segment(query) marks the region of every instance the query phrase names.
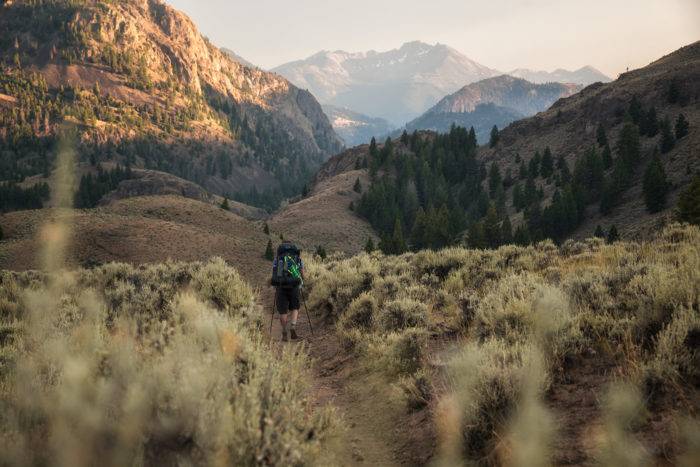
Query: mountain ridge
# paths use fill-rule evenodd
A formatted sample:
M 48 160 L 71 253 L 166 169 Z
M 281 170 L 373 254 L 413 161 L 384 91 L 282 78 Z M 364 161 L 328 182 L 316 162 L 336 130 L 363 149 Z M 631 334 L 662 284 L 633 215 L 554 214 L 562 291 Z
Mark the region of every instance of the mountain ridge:
M 404 43 L 398 48 L 383 52 L 371 51 L 367 52 L 321 51 L 306 58 L 281 65 L 271 70 L 284 76 L 299 87 L 308 89 L 323 103 L 347 108 L 366 115 L 383 118 L 398 126 L 418 115 L 445 95 L 450 93 L 471 82 L 498 74 L 497 71 L 479 64 L 450 47 L 443 44 L 430 45 L 419 41 Z
M 544 110 L 560 98 L 569 96 L 581 89 L 580 85 L 554 83 L 536 84 L 508 75 L 502 75 L 466 85 L 456 92 L 445 97 L 418 118 L 406 124 L 405 128 L 409 131 L 420 130 L 433 130 L 446 133 L 453 124 L 467 128 L 474 127 L 480 143 L 488 141 L 490 130 L 494 125 L 502 129 L 512 122 Z
M 547 153 L 553 173 L 533 178 L 532 191 L 540 200 L 540 209 L 531 212 L 543 214 L 565 191 L 563 165 L 568 168 L 568 180 L 581 175 L 593 149 L 600 158 L 607 148 L 599 143 L 598 127 L 602 127 L 611 152 L 612 166 L 603 170 L 604 186 L 614 180 L 614 160 L 619 157 L 618 148 L 625 126 L 629 126 L 629 110 L 641 107 L 643 116 L 655 113 L 660 128 L 667 119 L 673 124 L 682 113 L 689 124 L 689 132 L 661 154 L 657 152 L 662 144 L 661 128 L 653 136 L 642 134 L 639 138 L 639 152 L 627 186 L 617 196 L 611 209 L 603 214 L 599 201 L 588 202 L 581 212 L 583 218 L 563 237 L 577 239 L 591 237 L 599 225 L 607 232 L 614 225 L 623 239 L 651 238 L 663 226 L 675 219 L 674 210 L 680 194 L 700 171 L 700 115 L 697 104 L 700 100 L 700 40 L 663 57 L 645 67 L 625 73 L 613 82 L 589 85 L 576 94 L 557 100 L 550 108 L 535 115 L 514 122 L 499 131 L 497 143 L 493 147 L 481 146 L 476 149 L 476 160 L 485 175 L 494 164 L 498 169 L 503 186 L 502 198 L 505 202 L 504 210 L 514 231 L 532 222 L 523 208 L 515 207 L 515 187 L 529 184 L 534 159 Z M 356 178 L 366 181 L 373 166 L 372 151 L 367 144 L 348 150 L 328 160 L 319 171 L 314 183 L 327 185 L 334 179 Z M 659 158 L 667 177 L 669 189 L 665 205 L 660 211 L 651 213 L 647 210 L 643 188 L 644 173 L 656 154 Z M 419 148 L 427 141 L 444 140 L 452 136 L 429 131 L 419 131 L 392 140 L 393 152 L 387 155 L 381 140 L 373 151 L 379 160 L 392 161 L 419 156 L 409 148 L 414 145 Z M 493 201 L 488 193 L 490 177 L 482 176 L 481 188 L 486 194 L 485 205 Z M 375 165 L 375 180 L 385 180 L 386 168 Z M 347 206 L 352 200 L 357 210 L 357 199 L 350 191 L 344 201 Z M 410 230 L 403 226 L 403 237 L 408 239 Z M 351 208 L 345 207 L 346 215 L 357 215 Z M 361 182 L 361 193 L 367 193 L 368 186 Z M 406 174 L 412 171 L 404 166 Z
M 540 70 L 534 70 L 526 68 L 519 68 L 506 73 L 509 75 L 527 80 L 536 84 L 541 84 L 553 82 L 578 84 L 581 85 L 589 85 L 598 82 L 606 83 L 612 81 L 612 79 L 591 65 L 586 65 L 576 70 L 572 71 L 561 68 L 558 68 L 551 72 Z
M 0 38 L 1 82 L 0 93 L 15 99 L 0 115 L 5 140 L 27 128 L 12 114 L 18 110 L 37 122 L 29 131 L 35 137 L 56 139 L 59 124 L 67 117 L 78 125 L 80 159 L 114 160 L 140 167 L 163 170 L 199 183 L 212 192 L 231 195 L 254 187 L 276 193 L 276 198 L 295 193 L 317 165 L 343 147 L 318 103 L 309 92 L 296 87 L 280 76 L 238 63 L 206 40 L 189 17 L 158 0 L 99 1 L 86 3 L 60 1 L 40 4 L 20 0 L 1 6 L 0 27 L 9 33 Z M 45 149 L 37 156 L 14 146 L 11 173 L 0 173 L 1 180 L 31 174 L 52 163 L 52 150 Z

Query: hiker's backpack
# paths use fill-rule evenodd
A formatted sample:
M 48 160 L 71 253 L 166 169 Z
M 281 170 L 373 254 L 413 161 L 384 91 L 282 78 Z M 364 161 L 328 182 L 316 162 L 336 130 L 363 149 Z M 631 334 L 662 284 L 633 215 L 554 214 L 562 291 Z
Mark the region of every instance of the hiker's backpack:
M 283 243 L 278 247 L 273 270 L 271 285 L 279 287 L 296 287 L 302 283 L 301 272 L 301 251 L 294 245 L 290 243 Z

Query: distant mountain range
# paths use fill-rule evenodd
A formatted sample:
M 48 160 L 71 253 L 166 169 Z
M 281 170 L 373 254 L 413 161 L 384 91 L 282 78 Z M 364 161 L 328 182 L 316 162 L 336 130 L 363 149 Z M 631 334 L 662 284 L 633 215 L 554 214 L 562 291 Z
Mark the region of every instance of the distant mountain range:
M 515 120 L 533 115 L 548 108 L 560 98 L 569 96 L 581 90 L 582 85 L 554 83 L 535 84 L 525 80 L 506 75 L 502 75 L 467 85 L 455 93 L 444 98 L 424 114 L 406 125 L 406 130 L 433 130 L 444 133 L 454 124 L 468 128 L 473 126 L 481 143 L 488 140 L 490 130 L 495 125 L 499 128 L 503 128 Z
M 409 121 L 422 118 L 423 113 L 445 96 L 454 93 L 469 84 L 505 74 L 537 84 L 554 83 L 568 83 L 585 86 L 597 82 L 609 82 L 610 78 L 591 66 L 586 66 L 574 71 L 559 69 L 552 72 L 517 69 L 506 74 L 475 62 L 454 49 L 442 44 L 432 45 L 417 41 L 407 43 L 396 49 L 385 52 L 372 51 L 355 53 L 322 51 L 306 59 L 284 64 L 271 70 L 286 78 L 302 89 L 307 89 L 323 104 L 335 109 L 329 117 L 339 135 L 346 140 L 346 144 L 365 143 L 367 134 L 374 136 L 383 123 L 376 127 L 370 121 L 375 118 L 385 119 L 393 128 L 403 127 Z M 477 120 L 481 121 L 489 115 L 499 117 L 490 124 L 502 125 L 518 115 L 527 116 L 545 109 L 541 95 L 531 99 L 523 93 L 521 104 L 529 108 L 510 107 L 510 111 L 495 111 L 490 107 L 481 108 Z M 500 88 L 489 92 L 485 86 L 499 83 L 485 81 L 478 92 L 488 95 L 501 93 Z M 477 105 L 489 103 L 490 99 L 482 99 L 467 110 L 457 110 L 450 113 L 464 114 L 476 110 Z M 449 121 L 443 111 L 439 121 Z M 337 109 L 342 109 L 344 116 L 339 119 Z M 354 112 L 354 117 L 348 118 L 348 112 Z M 434 117 L 431 123 L 438 124 Z
M 355 53 L 322 51 L 306 59 L 288 63 L 273 69 L 299 87 L 307 89 L 322 103 L 349 109 L 369 116 L 384 118 L 394 125 L 399 126 L 419 115 L 446 95 L 454 92 L 467 84 L 500 74 L 499 72 L 474 62 L 459 52 L 443 44 L 431 45 L 420 42 L 409 42 L 397 49 L 386 52 L 375 51 Z
M 556 82 L 561 83 L 571 83 L 585 86 L 597 82 L 607 83 L 613 80 L 592 66 L 585 66 L 577 70 L 573 71 L 558 69 L 552 72 L 530 70 L 528 69 L 517 69 L 510 72 L 508 74 L 515 77 L 522 78 L 533 83 L 539 84 Z
M 380 118 L 374 118 L 350 110 L 329 105 L 322 106 L 324 112 L 328 117 L 335 131 L 348 147 L 360 145 L 369 142 L 372 137 L 378 137 L 385 136 L 395 128 L 387 120 Z

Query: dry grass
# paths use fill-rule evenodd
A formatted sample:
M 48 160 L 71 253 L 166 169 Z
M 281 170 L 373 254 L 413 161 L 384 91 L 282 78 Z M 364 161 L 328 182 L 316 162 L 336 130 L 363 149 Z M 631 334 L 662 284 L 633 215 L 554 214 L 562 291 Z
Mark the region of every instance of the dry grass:
M 477 251 L 455 248 L 390 257 L 363 254 L 347 259 L 340 257 L 309 261 L 309 305 L 336 325 L 346 344 L 372 367 L 383 369 L 404 392 L 410 411 L 432 404 L 440 414 L 442 447 L 440 460 L 446 465 L 463 462 L 484 464 L 547 465 L 557 431 L 546 405 L 546 394 L 556 381 L 565 380 L 575 361 L 594 351 L 619 363 L 621 380 L 638 391 L 647 410 L 658 410 L 664 400 L 692 396 L 700 385 L 700 349 L 700 228 L 671 224 L 653 241 L 645 243 L 621 242 L 609 246 L 593 238 L 584 242 L 568 242 L 560 248 L 548 241 L 529 247 L 506 246 L 494 251 Z M 457 345 L 446 375 L 431 362 L 436 358 L 427 351 L 431 344 L 448 340 Z M 433 385 L 446 378 L 448 390 L 436 395 Z M 608 437 L 621 437 L 624 431 L 607 424 Z M 601 459 L 613 458 L 600 441 Z M 614 420 L 614 400 L 604 412 Z M 641 461 L 635 450 L 626 453 Z M 458 429 L 460 436 L 449 433 Z
M 72 233 L 66 257 L 69 267 L 90 266 L 114 261 L 138 264 L 163 262 L 169 259 L 183 261 L 201 261 L 218 255 L 233 265 L 248 265 L 240 270 L 250 283 L 257 284 L 267 279 L 269 265 L 262 256 L 268 239 L 262 232 L 262 226 L 210 204 L 177 196 L 142 196 L 115 201 L 106 206 L 95 209 L 74 211 L 72 219 Z M 18 270 L 38 269 L 43 266 L 40 253 L 45 244 L 37 234 L 44 222 L 56 219 L 58 215 L 49 210 L 15 212 L 2 215 L 2 223 L 6 239 L 0 243 L 0 268 Z
M 98 268 L 54 275 L 3 272 L 0 278 L 1 353 L 0 358 L 0 464 L 7 465 L 191 465 L 308 465 L 319 459 L 322 443 L 331 426 L 330 413 L 310 409 L 304 352 L 286 352 L 274 358 L 259 331 L 258 311 L 251 288 L 219 258 L 206 263 L 168 263 L 136 268 L 126 264 L 113 263 Z
M 269 222 L 272 231 L 293 240 L 306 250 L 313 251 L 319 244 L 328 251 L 356 254 L 362 251 L 369 237 L 378 245 L 378 238 L 369 224 L 349 209 L 350 202 L 357 203 L 361 195 L 353 191 L 353 186 L 357 178 L 360 178 L 363 188 L 369 186 L 367 171 L 353 170 L 321 180 L 316 184 L 308 197 L 283 207 Z

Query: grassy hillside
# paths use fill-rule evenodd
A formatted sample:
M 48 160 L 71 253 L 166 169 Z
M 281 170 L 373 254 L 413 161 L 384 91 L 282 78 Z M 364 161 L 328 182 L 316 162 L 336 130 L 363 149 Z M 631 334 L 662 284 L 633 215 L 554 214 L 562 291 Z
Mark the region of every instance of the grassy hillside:
M 351 203 L 354 207 L 360 201 L 362 191 L 371 184 L 366 170 L 356 167 L 363 150 L 353 149 L 331 159 L 321 167 L 312 183 L 308 194 L 289 203 L 271 217 L 268 222 L 273 232 L 293 240 L 306 249 L 312 251 L 319 246 L 329 251 L 342 252 L 348 254 L 357 254 L 363 250 L 369 238 L 377 245 L 379 240 L 370 224 L 350 209 Z M 350 157 L 351 153 L 358 154 L 358 160 Z
M 359 169 L 370 176 L 370 185 L 364 185 L 356 212 L 368 221 L 382 239 L 382 251 L 393 252 L 465 243 L 476 248 L 493 247 L 508 243 L 527 244 L 549 238 L 556 242 L 616 231 L 625 238 L 647 238 L 674 218 L 678 199 L 700 170 L 698 96 L 700 42 L 681 49 L 641 69 L 625 74 L 612 83 L 593 85 L 568 98 L 560 100 L 547 111 L 515 123 L 500 132 L 494 132 L 488 146 L 477 146 L 475 129 L 450 128 L 449 133 L 415 132 L 387 142 L 350 149 L 323 167 L 342 166 L 347 171 Z
M 71 244 L 68 253 L 68 261 L 71 267 L 92 266 L 113 261 L 125 262 L 133 264 L 158 263 L 169 259 L 183 261 L 204 261 L 213 256 L 219 256 L 235 265 L 246 265 L 243 271 L 247 280 L 257 284 L 267 278 L 269 265 L 263 258 L 267 237 L 263 232 L 262 225 L 211 204 L 175 195 L 160 196 L 142 196 L 116 200 L 98 208 L 74 211 Z M 41 251 L 46 239 L 42 234 L 42 224 L 60 216 L 60 212 L 45 209 L 8 213 L 0 216 L 0 223 L 4 232 L 4 239 L 0 243 L 0 268 L 18 270 L 41 268 Z
M 572 96 L 557 102 L 549 109 L 533 117 L 518 121 L 501 131 L 496 146 L 480 148 L 479 157 L 488 167 L 495 162 L 503 179 L 511 175 L 511 184 L 504 187 L 512 225 L 528 222 L 526 210 L 513 209 L 512 200 L 516 182 L 524 189 L 528 175 L 519 177 L 521 164 L 529 166 L 532 160 L 549 148 L 554 160 L 563 159 L 572 174 L 578 162 L 582 164 L 587 152 L 594 150 L 601 159 L 608 149 L 613 158 L 619 154 L 619 141 L 626 123 L 630 121 L 639 134 L 638 149 L 631 159 L 629 177 L 618 177 L 613 166 L 605 165 L 605 184 L 623 187 L 614 194 L 614 206 L 608 210 L 600 210 L 600 194 L 587 203 L 582 220 L 572 233 L 579 239 L 592 235 L 597 225 L 607 228 L 614 224 L 625 236 L 647 235 L 657 229 L 669 214 L 666 209 L 650 214 L 646 208 L 642 191 L 644 173 L 657 151 L 669 185 L 666 208 L 673 207 L 681 191 L 700 170 L 700 142 L 698 102 L 700 95 L 700 42 L 696 42 L 657 60 L 645 67 L 625 73 L 613 82 L 592 85 Z M 564 183 L 558 183 L 556 170 L 553 176 L 534 176 L 535 187 L 543 190 L 542 208 L 550 203 L 557 191 L 563 194 Z M 687 135 L 677 139 L 675 127 L 680 114 L 690 123 Z M 670 132 L 663 131 L 667 124 Z
M 410 430 L 418 412 L 429 418 L 437 448 L 429 456 L 445 465 L 536 465 L 589 464 L 594 461 L 607 465 L 690 465 L 699 460 L 700 358 L 700 229 L 672 224 L 650 243 L 620 242 L 608 245 L 597 239 L 566 242 L 561 248 L 548 241 L 527 247 L 505 246 L 496 250 L 451 249 L 419 252 L 390 257 L 375 253 L 344 259 L 330 258 L 322 262 L 308 262 L 309 306 L 335 327 L 348 351 L 365 362 L 365 366 L 387 375 L 403 395 L 408 413 L 396 429 L 408 438 L 407 445 L 426 446 L 423 432 Z
M 296 194 L 316 166 L 342 146 L 319 105 L 309 93 L 298 89 L 279 76 L 237 63 L 202 37 L 190 19 L 158 0 L 100 1 L 41 0 L 31 1 L 17 0 L 0 6 L 0 91 L 0 180 L 5 181 L 50 171 L 54 157 L 56 134 L 67 120 L 78 128 L 80 159 L 94 163 L 108 160 L 169 172 L 196 182 L 219 194 L 249 196 L 253 186 L 258 192 L 256 200 L 272 208 L 284 195 Z
M 57 274 L 0 272 L 0 444 L 0 462 L 4 465 L 55 465 L 59 466 L 106 465 L 304 465 L 321 462 L 322 448 L 333 425 L 329 412 L 311 409 L 303 352 L 282 352 L 273 357 L 260 334 L 260 316 L 251 287 L 219 258 L 203 263 L 167 263 L 138 268 L 115 262 L 96 269 Z

